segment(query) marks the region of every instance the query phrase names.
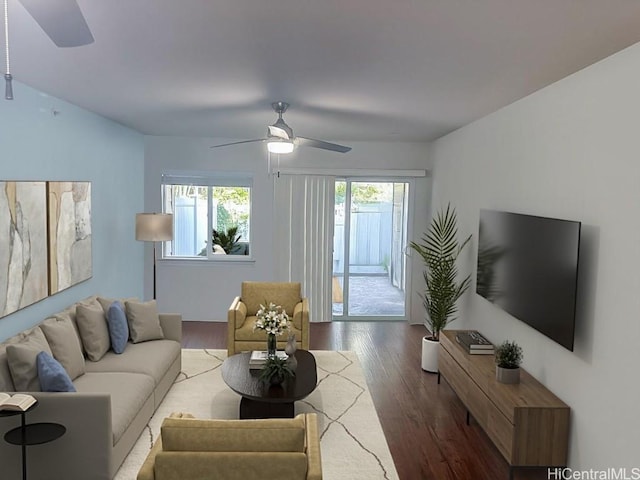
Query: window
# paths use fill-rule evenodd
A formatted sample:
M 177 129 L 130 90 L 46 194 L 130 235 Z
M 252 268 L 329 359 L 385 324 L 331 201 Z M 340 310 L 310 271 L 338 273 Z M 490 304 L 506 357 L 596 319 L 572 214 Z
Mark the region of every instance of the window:
M 164 257 L 223 259 L 237 258 L 250 255 L 250 227 L 252 182 L 250 177 L 245 174 L 204 175 L 166 174 L 162 176 L 163 212 L 174 214 L 174 239 L 164 245 Z

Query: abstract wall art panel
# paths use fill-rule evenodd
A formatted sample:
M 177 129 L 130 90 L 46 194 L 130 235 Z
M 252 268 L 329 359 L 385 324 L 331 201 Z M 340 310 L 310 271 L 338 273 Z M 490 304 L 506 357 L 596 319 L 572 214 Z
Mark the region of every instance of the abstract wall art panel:
M 52 295 L 92 277 L 91 199 L 91 182 L 47 182 L 48 194 L 49 250 L 49 294 Z
M 5 316 L 47 297 L 48 289 L 46 182 L 32 182 L 0 181 L 0 316 Z

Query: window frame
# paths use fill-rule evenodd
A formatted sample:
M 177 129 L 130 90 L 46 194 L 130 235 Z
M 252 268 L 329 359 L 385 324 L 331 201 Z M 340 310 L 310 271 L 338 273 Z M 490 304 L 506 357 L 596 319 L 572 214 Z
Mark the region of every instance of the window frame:
M 161 174 L 161 194 L 162 212 L 167 214 L 166 186 L 181 185 L 207 188 L 207 229 L 208 235 L 206 239 L 207 243 L 206 256 L 190 256 L 168 255 L 169 246 L 173 241 L 162 242 L 161 255 L 162 260 L 174 262 L 224 262 L 241 263 L 254 262 L 253 245 L 252 221 L 254 214 L 254 197 L 253 174 L 245 172 L 204 172 L 182 171 L 166 171 Z M 213 226 L 213 191 L 214 187 L 241 187 L 249 189 L 249 233 L 248 237 L 249 255 L 222 254 L 213 254 L 210 243 Z

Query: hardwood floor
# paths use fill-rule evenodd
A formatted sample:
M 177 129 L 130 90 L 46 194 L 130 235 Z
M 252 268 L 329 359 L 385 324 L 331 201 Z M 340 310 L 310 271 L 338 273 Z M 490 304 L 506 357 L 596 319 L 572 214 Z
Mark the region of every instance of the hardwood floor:
M 509 478 L 509 466 L 479 426 L 472 419 L 470 425 L 466 425 L 466 410 L 449 386 L 444 381 L 438 386 L 436 375 L 421 370 L 421 340 L 426 331 L 422 325 L 409 325 L 403 322 L 340 322 L 311 324 L 311 350 L 351 350 L 357 352 L 361 364 L 398 473 L 401 480 L 496 480 Z M 226 348 L 226 323 L 214 322 L 183 322 L 183 348 Z M 513 480 L 540 480 L 548 478 L 546 469 L 515 469 Z

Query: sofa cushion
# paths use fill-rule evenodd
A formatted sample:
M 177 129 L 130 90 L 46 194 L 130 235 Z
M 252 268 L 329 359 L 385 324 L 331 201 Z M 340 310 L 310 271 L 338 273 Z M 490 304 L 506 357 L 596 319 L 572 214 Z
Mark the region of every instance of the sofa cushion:
M 9 344 L 14 344 L 19 342 L 21 336 L 18 335 L 11 337 L 0 344 L 0 391 L 5 392 L 10 392 L 15 391 L 15 388 L 9 367 L 8 360 L 6 352 L 6 346 Z
M 113 302 L 118 301 L 123 305 L 128 301 L 139 302 L 139 299 L 135 297 L 129 297 L 121 299 L 113 298 L 98 296 L 96 299 L 103 309 L 106 315 L 110 306 L 111 306 Z
M 209 420 L 182 418 L 164 418 L 161 428 L 162 443 L 164 451 L 235 452 L 304 452 L 305 426 L 303 414 L 291 419 L 228 420 Z
M 80 340 L 70 318 L 61 316 L 56 316 L 47 319 L 40 325 L 49 345 L 54 358 L 62 365 L 72 380 L 85 373 L 85 363 Z
M 119 355 L 109 351 L 99 362 L 87 362 L 86 368 L 88 372 L 125 372 L 146 374 L 153 378 L 156 385 L 160 382 L 173 362 L 181 355 L 181 346 L 178 342 L 170 340 L 159 340 L 151 342 L 145 342 L 137 344 L 129 343 L 124 353 Z
M 125 301 L 126 314 L 129 325 L 130 336 L 133 343 L 137 343 L 150 340 L 163 339 L 164 335 L 161 327 L 157 308 L 156 301 L 154 300 L 147 302 L 139 302 Z
M 42 351 L 37 354 L 36 361 L 39 383 L 41 391 L 46 392 L 75 392 L 76 390 L 71 379 L 64 368 L 63 365 L 45 351 Z
M 113 443 L 117 443 L 130 424 L 142 409 L 145 403 L 153 393 L 155 383 L 151 377 L 141 374 L 121 372 L 87 372 L 86 374 L 76 379 L 74 384 L 78 392 L 85 393 L 109 393 L 111 397 L 111 403 Z
M 88 359 L 95 362 L 101 359 L 110 347 L 110 341 L 108 329 L 104 312 L 101 307 L 87 306 L 79 304 L 76 309 L 76 318 L 78 327 L 83 345 L 87 354 Z
M 14 385 L 17 391 L 40 391 L 36 361 L 37 354 L 44 351 L 51 355 L 51 350 L 44 335 L 38 326 L 24 333 L 19 342 L 6 345 L 6 351 L 9 367 Z
M 307 479 L 308 459 L 304 453 L 298 452 L 188 452 L 160 451 L 155 458 L 154 475 L 154 480 L 197 479 L 252 480 L 303 480 Z
M 292 316 L 296 304 L 302 300 L 301 295 L 301 287 L 300 283 L 294 282 L 243 282 L 241 288 L 241 299 L 247 308 L 247 315 L 254 316 L 260 308 L 260 304 L 272 302 L 282 307 L 289 316 Z
M 122 354 L 126 347 L 129 337 L 129 330 L 126 316 L 123 305 L 118 301 L 114 301 L 107 310 L 107 323 L 112 350 L 117 354 Z
M 80 301 L 53 315 L 54 317 L 67 318 L 71 320 L 73 324 L 79 338 L 81 338 L 79 329 L 77 323 L 77 305 L 84 305 L 85 307 L 89 307 L 98 308 L 100 305 L 97 300 L 97 296 L 91 296 Z M 83 355 L 84 353 L 84 347 L 81 341 L 81 346 L 83 349 Z

